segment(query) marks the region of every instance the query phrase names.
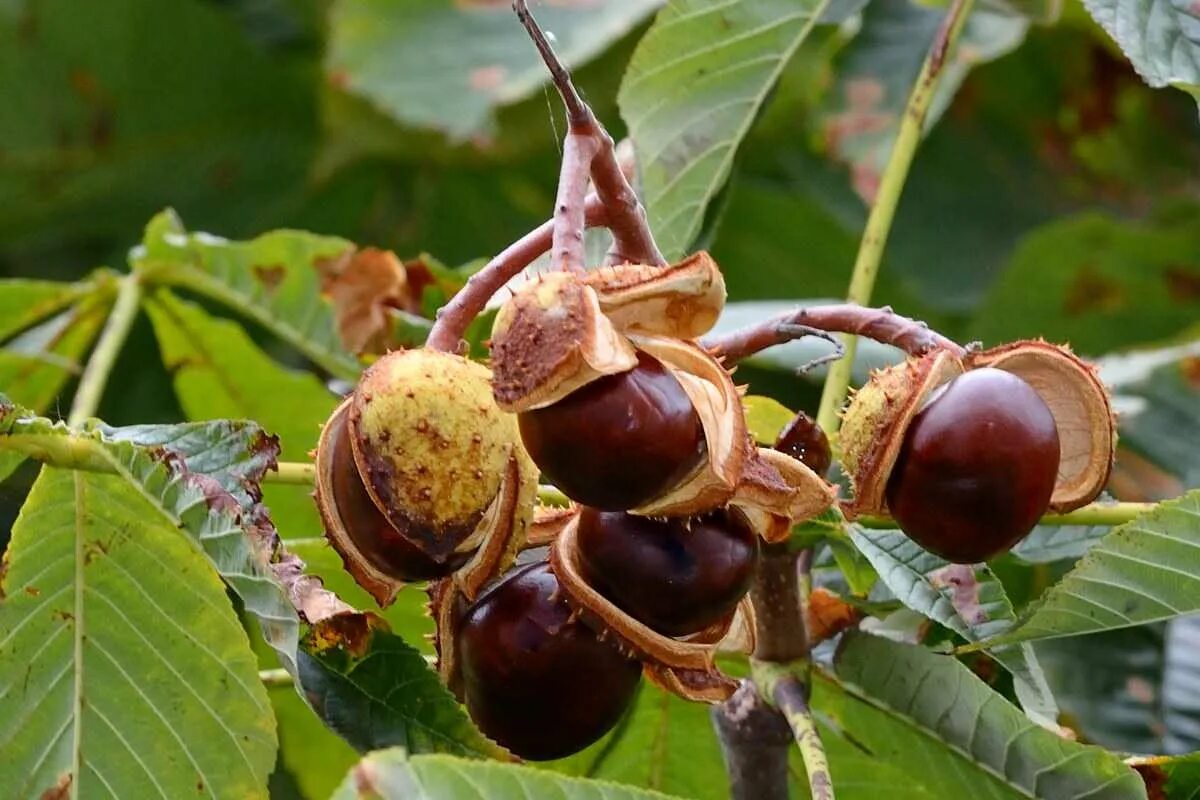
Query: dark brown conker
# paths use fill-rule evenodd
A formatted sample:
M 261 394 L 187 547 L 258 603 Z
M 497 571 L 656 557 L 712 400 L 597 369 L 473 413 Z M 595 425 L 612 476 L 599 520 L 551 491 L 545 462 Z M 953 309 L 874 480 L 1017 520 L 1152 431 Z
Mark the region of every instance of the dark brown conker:
M 886 488 L 887 506 L 903 531 L 924 548 L 952 562 L 977 564 L 1005 551 L 1030 532 L 1047 508 L 1057 477 L 1061 449 L 1055 418 L 1039 394 L 1025 381 L 1009 372 L 993 368 L 981 368 L 967 372 L 935 390 L 909 426 Z
M 759 538 L 737 511 L 719 510 L 698 517 L 657 519 L 620 512 L 605 512 L 586 507 L 581 510 L 578 524 L 577 547 L 580 571 L 590 585 L 620 609 L 659 633 L 669 636 L 681 636 L 697 632 L 729 615 L 749 589 L 759 562 Z
M 706 450 L 701 421 L 679 382 L 659 361 L 639 351 L 638 365 L 629 371 L 597 379 L 551 405 L 519 414 L 519 425 L 525 447 L 548 481 L 577 503 L 606 510 L 629 510 L 660 496 L 688 475 L 701 462 Z
M 780 433 L 774 445 L 775 449 L 803 463 L 820 476 L 825 476 L 832 462 L 832 451 L 827 436 L 814 419 L 804 412 L 800 410 Z
M 434 560 L 395 529 L 375 505 L 363 484 L 352 454 L 349 433 L 343 415 L 327 423 L 341 426 L 327 441 L 332 447 L 332 495 L 344 529 L 358 551 L 379 571 L 397 580 L 412 581 L 430 580 L 447 576 L 463 565 L 469 559 L 470 553 L 452 553 L 442 561 Z
M 633 698 L 641 676 L 641 662 L 621 653 L 611 639 L 603 640 L 574 614 L 562 595 L 557 578 L 545 562 L 518 568 L 480 596 L 465 614 L 457 641 L 467 710 L 483 732 L 522 759 L 545 760 L 568 756 L 597 740 L 615 725 Z

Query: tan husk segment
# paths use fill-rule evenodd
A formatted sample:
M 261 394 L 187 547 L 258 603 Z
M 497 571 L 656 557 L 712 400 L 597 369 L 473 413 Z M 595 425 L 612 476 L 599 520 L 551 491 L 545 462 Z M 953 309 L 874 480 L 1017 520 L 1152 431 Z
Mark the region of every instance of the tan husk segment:
M 581 387 L 603 376 L 627 371 L 637 365 L 636 352 L 601 310 L 596 291 L 573 273 L 553 272 L 531 280 L 500 308 L 494 323 L 491 341 L 492 387 L 496 402 L 503 410 L 515 412 L 531 410 L 552 404 Z
M 429 583 L 426 590 L 429 597 L 428 612 L 436 625 L 432 638 L 437 658 L 436 667 L 444 683 L 461 703 L 463 699 L 462 675 L 459 667 L 456 649 L 458 626 L 467 605 L 465 597 L 461 594 L 455 582 L 449 578 Z
M 696 338 L 711 330 L 723 308 L 725 299 L 725 284 L 719 268 L 708 253 L 701 251 L 669 267 L 635 264 L 624 264 L 600 268 L 585 275 L 584 282 L 596 290 L 601 308 L 616 328 L 629 334 L 655 335 L 683 339 Z
M 1038 340 L 1017 342 L 967 356 L 969 367 L 993 367 L 1013 373 L 1033 387 L 1046 403 L 1055 419 L 1059 435 L 1060 451 L 1059 473 L 1049 507 L 1056 512 L 1066 512 L 1087 504 L 1097 497 L 1109 478 L 1115 455 L 1117 431 L 1108 393 L 1093 367 L 1077 357 L 1067 348 Z
M 886 509 L 885 491 L 888 478 L 898 456 L 907 428 L 932 391 L 963 372 L 963 365 L 954 355 L 944 350 L 936 350 L 920 357 L 910 357 L 901 363 L 872 373 L 870 380 L 856 393 L 843 413 L 839 437 L 843 467 L 850 478 L 854 494 L 853 499 L 844 505 L 845 514 L 851 518 L 861 515 L 884 514 Z
M 589 624 L 614 636 L 621 644 L 648 665 L 654 665 L 661 677 L 665 670 L 686 676 L 666 687 L 689 699 L 718 702 L 727 698 L 737 686 L 722 674 L 714 665 L 714 657 L 723 641 L 728 645 L 747 642 L 745 634 L 747 614 L 754 613 L 740 606 L 724 620 L 699 633 L 680 639 L 666 637 L 626 614 L 592 588 L 581 574 L 578 564 L 577 536 L 578 518 L 577 513 L 562 529 L 550 549 L 550 564 L 569 600 Z M 689 687 L 703 687 L 692 693 Z

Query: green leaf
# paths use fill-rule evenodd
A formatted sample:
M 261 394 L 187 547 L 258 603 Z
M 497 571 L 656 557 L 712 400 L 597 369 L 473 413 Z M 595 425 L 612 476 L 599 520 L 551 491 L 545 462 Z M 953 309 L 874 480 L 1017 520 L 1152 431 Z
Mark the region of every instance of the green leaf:
M 1200 360 L 1200 342 L 1167 350 L 1168 361 L 1131 380 L 1108 381 L 1114 388 L 1114 402 L 1121 413 L 1120 422 L 1121 448 L 1142 456 L 1155 466 L 1178 479 L 1181 486 L 1188 489 L 1200 488 L 1200 448 L 1191 445 L 1200 439 L 1200 416 L 1195 412 L 1200 405 L 1200 374 L 1196 371 Z M 1102 369 L 1102 378 L 1109 379 L 1112 369 Z
M 779 75 L 829 4 L 829 0 L 741 0 L 670 0 L 640 43 L 631 60 L 617 100 L 634 143 L 649 222 L 667 259 L 677 258 L 689 248 L 700 230 L 706 207 L 729 175 L 734 156 Z
M 266 797 L 266 783 L 276 756 L 274 721 L 250 645 L 212 567 L 156 502 L 125 477 L 45 468 L 33 489 L 14 528 L 0 606 L 0 752 L 7 767 L 0 772 L 0 795 L 7 797 L 46 796 L 111 797 Z
M 444 131 L 455 140 L 491 132 L 493 109 L 527 98 L 548 82 L 549 75 L 508 3 L 456 2 L 449 0 L 338 0 L 333 7 L 327 68 L 334 83 L 364 97 L 402 123 Z M 554 34 L 555 48 L 569 68 L 578 65 L 601 53 L 607 46 L 627 34 L 661 4 L 662 0 L 609 0 L 603 3 L 554 4 L 534 8 L 541 27 Z
M 167 368 L 172 373 L 179 402 L 189 419 L 251 418 L 279 437 L 284 460 L 304 460 L 317 441 L 321 426 L 339 401 L 313 374 L 287 369 L 264 353 L 238 324 L 212 317 L 198 305 L 180 299 L 163 289 L 144 300 Z M 286 537 L 312 536 L 320 530 L 313 502 L 306 492 L 289 491 L 290 487 L 268 487 L 268 498 L 276 525 Z
M 529 767 L 466 760 L 447 756 L 411 756 L 399 747 L 369 755 L 353 769 L 335 795 L 333 800 L 402 800 L 528 800 L 532 798 L 553 797 L 565 800 L 669 800 L 672 796 L 653 791 L 608 782 L 566 777 Z
M 818 120 L 825 140 L 831 157 L 849 166 L 856 191 L 868 202 L 872 201 L 890 154 L 911 90 L 945 14 L 945 8 L 902 0 L 878 0 L 869 4 L 863 14 L 862 29 L 843 53 L 838 65 L 836 82 Z M 943 68 L 932 104 L 925 120 L 925 133 L 933 128 L 973 66 L 998 58 L 1016 48 L 1024 38 L 1029 23 L 1025 18 L 980 7 L 971 13 L 956 48 Z
M 875 757 L 904 769 L 912 779 L 938 797 L 1023 798 L 1110 800 L 1145 800 L 1146 794 L 1140 778 L 1116 756 L 1096 747 L 1077 744 L 1036 726 L 954 658 L 859 632 L 848 634 L 835 661 L 840 684 L 819 672 L 813 706 Z
M 64 309 L 95 289 L 94 285 L 89 282 L 69 283 L 20 279 L 0 280 L 0 342 Z
M 198 457 L 205 447 L 230 447 L 252 461 L 266 442 L 259 427 L 246 423 L 241 437 L 229 439 L 227 422 L 193 426 L 195 431 L 209 430 L 210 435 L 179 436 L 174 440 L 196 446 L 198 451 L 178 452 L 162 445 L 142 446 L 138 440 L 149 435 L 143 427 L 137 435 L 123 435 L 101 424 L 79 431 L 37 416 L 0 396 L 0 450 L 15 450 L 29 456 L 78 469 L 114 473 L 156 512 L 147 520 L 161 520 L 186 534 L 195 542 L 262 628 L 263 634 L 286 668 L 295 673 L 300 622 L 288 598 L 275 577 L 270 563 L 273 529 L 257 507 L 247 508 L 214 477 L 185 469 L 188 456 Z M 256 470 L 250 470 L 246 498 L 253 497 L 258 477 Z
M 450 753 L 458 756 L 507 758 L 506 752 L 481 735 L 420 652 L 387 630 L 383 622 L 370 614 L 343 614 L 328 619 L 313 627 L 302 641 L 300 653 L 300 680 L 305 694 L 325 723 L 362 752 L 395 746 L 413 753 Z
M 742 402 L 748 431 L 755 441 L 766 446 L 772 445 L 782 431 L 791 421 L 796 414 L 774 398 L 754 395 L 743 396 Z
M 216 301 L 259 324 L 329 373 L 350 380 L 356 380 L 360 370 L 357 360 L 344 349 L 338 337 L 331 302 L 321 294 L 318 265 L 346 255 L 355 247 L 346 240 L 290 230 L 270 232 L 244 242 L 233 242 L 203 233 L 187 233 L 178 217 L 169 211 L 158 214 L 147 226 L 142 246 L 131 255 L 132 266 L 155 282 L 184 287 Z
M 1200 206 L 1191 206 L 1166 218 L 1143 223 L 1122 221 L 1100 213 L 1089 213 L 1057 220 L 1034 231 L 1023 241 L 985 299 L 970 334 L 988 344 L 1041 335 L 1051 341 L 1068 342 L 1081 353 L 1096 355 L 1170 337 L 1194 323 L 1200 313 L 1200 293 L 1186 289 L 1200 282 L 1200 269 L 1194 255 L 1200 251 Z
M 973 643 L 1009 631 L 1017 617 L 1003 586 L 988 566 L 952 564 L 924 550 L 900 531 L 867 531 L 851 524 L 847 530 L 855 546 L 871 562 L 884 582 L 905 606 L 934 620 Z M 1057 707 L 1032 647 L 1026 645 L 992 652 L 993 658 L 1013 675 L 1016 693 L 1026 711 L 1035 721 L 1047 726 L 1055 724 Z
M 1200 9 L 1187 0 L 1084 0 L 1084 6 L 1092 16 L 1117 43 L 1146 83 L 1153 87 L 1175 86 L 1191 93 L 1200 101 Z
M 1200 489 L 1158 506 L 1134 520 L 1116 528 L 1093 546 L 1077 565 L 1030 607 L 1013 629 L 986 642 L 987 647 L 1115 629 L 1169 619 L 1200 610 L 1200 570 L 1196 569 L 1200 552 Z
M 1101 526 L 1039 525 L 1009 551 L 1011 555 L 1028 564 L 1045 564 L 1067 560 L 1075 561 L 1085 554 L 1093 544 L 1109 533 L 1111 526 Z

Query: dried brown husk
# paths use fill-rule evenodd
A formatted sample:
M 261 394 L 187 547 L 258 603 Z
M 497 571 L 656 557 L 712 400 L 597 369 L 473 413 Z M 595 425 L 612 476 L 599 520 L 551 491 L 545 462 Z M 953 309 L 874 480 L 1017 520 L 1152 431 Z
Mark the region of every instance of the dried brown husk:
M 1117 432 L 1109 395 L 1094 367 L 1075 356 L 1068 348 L 1037 340 L 1019 342 L 968 355 L 968 366 L 998 368 L 1015 374 L 1035 389 L 1045 402 L 1053 415 L 1058 429 L 1061 451 L 1058 477 L 1050 503 L 1050 510 L 1064 512 L 1083 506 L 1095 499 L 1108 481 L 1115 457 Z
M 1009 371 L 1026 381 L 1041 397 L 1055 418 L 1061 449 L 1059 474 L 1048 509 L 1058 512 L 1068 511 L 1094 501 L 1107 482 L 1115 456 L 1116 424 L 1109 397 L 1094 368 L 1063 347 L 1038 340 L 1018 341 L 985 351 L 966 353 L 962 358 L 941 349 L 874 373 L 866 385 L 856 393 L 845 411 L 839 436 L 843 464 L 851 479 L 855 497 L 843 506 L 847 516 L 887 514 L 885 489 L 910 424 L 934 390 L 970 369 L 989 367 Z
M 772 448 L 755 448 L 747 462 L 730 503 L 741 510 L 761 537 L 770 543 L 786 540 L 794 523 L 816 516 L 832 506 L 836 499 L 836 489 L 802 462 Z
M 596 291 L 573 273 L 553 272 L 530 281 L 500 308 L 494 323 L 491 341 L 492 390 L 499 408 L 513 412 L 526 411 L 549 405 L 599 377 L 627 371 L 637 365 L 636 352 L 601 310 Z
M 726 294 L 723 277 L 718 266 L 707 252 L 699 252 L 667 267 L 638 264 L 624 264 L 602 268 L 586 274 L 584 281 L 598 293 L 600 307 L 617 329 L 628 334 L 654 335 L 682 339 L 696 338 L 711 330 L 723 308 Z
M 686 637 L 672 638 L 662 635 L 619 609 L 588 584 L 579 569 L 577 536 L 578 518 L 576 513 L 561 530 L 550 549 L 550 564 L 568 599 L 588 624 L 613 636 L 623 649 L 641 659 L 658 676 L 675 675 L 677 679 L 665 687 L 688 699 L 716 702 L 726 699 L 737 686 L 716 668 L 713 657 L 722 646 L 753 645 L 753 634 L 746 631 L 753 628 L 753 612 L 747 597 L 732 614 L 706 629 Z
M 525 548 L 546 546 L 555 541 L 561 532 L 579 512 L 579 507 L 573 503 L 567 506 L 547 506 L 539 505 L 535 507 L 533 519 L 526 537 Z
M 427 584 L 427 593 L 429 597 L 428 612 L 435 624 L 435 631 L 432 637 L 436 655 L 436 668 L 448 689 L 462 702 L 463 698 L 462 677 L 456 650 L 458 630 L 467 606 L 467 600 L 455 582 L 448 578 Z

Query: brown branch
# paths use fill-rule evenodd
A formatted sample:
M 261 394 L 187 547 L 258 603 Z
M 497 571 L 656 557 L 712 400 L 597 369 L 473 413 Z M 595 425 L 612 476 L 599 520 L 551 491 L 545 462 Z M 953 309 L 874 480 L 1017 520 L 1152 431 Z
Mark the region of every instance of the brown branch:
M 789 800 L 789 770 L 788 759 L 792 741 L 792 731 L 779 711 L 764 703 L 753 683 L 746 680 L 728 701 L 712 707 L 710 715 L 721 744 L 730 784 L 731 797 L 735 800 Z
M 598 149 L 595 138 L 570 131 L 565 138 L 553 223 L 551 269 L 583 273 L 585 267 L 585 198 L 589 184 L 589 169 Z
M 764 545 L 757 576 L 751 590 L 756 619 L 756 646 L 753 656 L 755 660 L 785 663 L 801 660 L 807 656 L 807 640 L 798 583 L 797 555 L 784 544 Z
M 519 239 L 496 256 L 468 280 L 466 285 L 444 306 L 437 313 L 437 319 L 426 341 L 426 347 L 439 351 L 458 352 L 466 327 L 482 312 L 490 298 L 510 280 L 552 247 L 555 220 L 549 220 Z M 607 220 L 607 214 L 599 199 L 591 194 L 584 203 L 584 218 L 586 227 L 603 226 Z
M 811 329 L 832 333 L 856 334 L 896 347 L 910 354 L 919 355 L 940 347 L 961 355 L 964 351 L 963 347 L 929 328 L 926 324 L 897 314 L 889 307 L 873 308 L 846 303 L 801 308 L 743 328 L 725 335 L 709 337 L 702 343 L 713 353 L 731 364 L 771 347 L 811 334 Z
M 648 225 L 644 209 L 619 164 L 612 139 L 586 102 L 582 100 L 567 70 L 558 57 L 528 8 L 526 0 L 514 0 L 513 7 L 519 19 L 528 32 L 548 70 L 566 108 L 570 133 L 591 138 L 596 143 L 595 157 L 591 162 L 591 176 L 596 192 L 609 214 L 608 225 L 614 237 L 614 244 L 607 259 L 610 264 L 629 261 L 663 266 L 666 262 L 654 240 Z

